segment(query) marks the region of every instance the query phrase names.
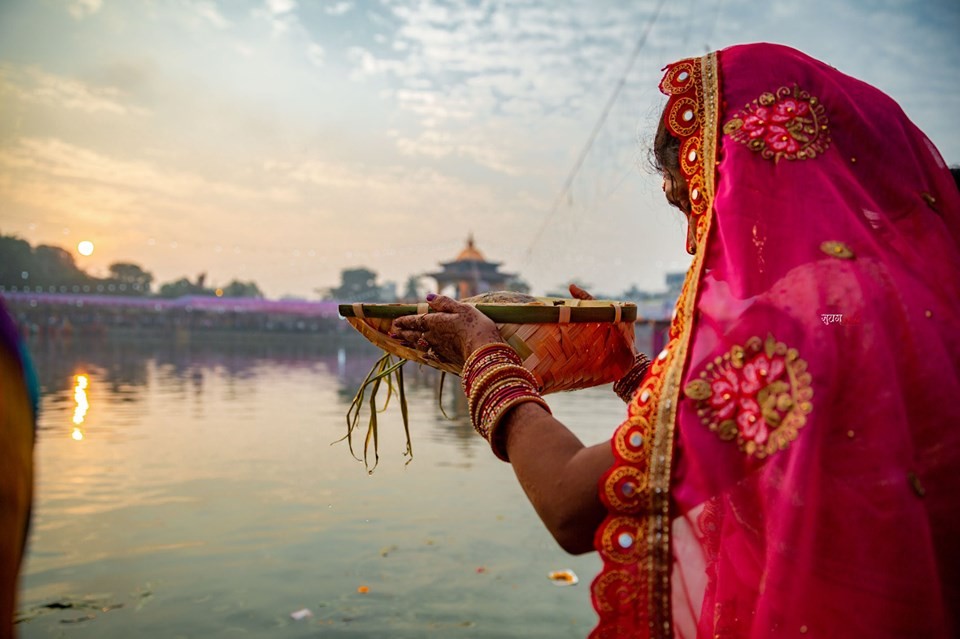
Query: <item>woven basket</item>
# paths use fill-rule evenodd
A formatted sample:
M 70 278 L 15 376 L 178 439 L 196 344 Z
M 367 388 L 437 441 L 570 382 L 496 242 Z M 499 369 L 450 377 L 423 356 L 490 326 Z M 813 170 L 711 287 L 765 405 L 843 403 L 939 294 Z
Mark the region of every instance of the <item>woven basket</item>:
M 543 394 L 591 387 L 616 381 L 632 366 L 632 350 L 637 310 L 635 304 L 604 300 L 584 300 L 557 298 L 536 298 L 532 303 L 480 303 L 473 305 L 496 323 L 505 341 L 513 347 L 523 360 L 523 365 L 537 377 Z M 424 358 L 425 353 L 407 346 L 389 336 L 392 320 L 401 316 L 431 312 L 426 303 L 417 305 L 393 304 L 347 304 L 338 306 L 340 314 L 369 341 L 388 353 L 458 375 L 462 368 L 450 363 Z

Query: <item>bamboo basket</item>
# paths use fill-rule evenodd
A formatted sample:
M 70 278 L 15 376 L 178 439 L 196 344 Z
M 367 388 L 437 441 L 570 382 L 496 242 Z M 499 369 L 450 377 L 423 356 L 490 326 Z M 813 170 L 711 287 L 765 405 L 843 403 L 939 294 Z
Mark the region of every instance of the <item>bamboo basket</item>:
M 524 366 L 536 376 L 543 394 L 586 388 L 612 382 L 622 377 L 631 366 L 637 310 L 635 304 L 606 300 L 586 300 L 539 297 L 528 303 L 477 303 L 473 305 L 496 323 L 503 338 L 520 355 Z M 459 366 L 447 362 L 424 358 L 424 352 L 407 346 L 389 336 L 392 321 L 397 317 L 430 312 L 429 305 L 417 304 L 345 304 L 339 306 L 339 313 L 358 331 L 379 348 L 402 359 L 416 362 L 458 375 L 462 372 Z

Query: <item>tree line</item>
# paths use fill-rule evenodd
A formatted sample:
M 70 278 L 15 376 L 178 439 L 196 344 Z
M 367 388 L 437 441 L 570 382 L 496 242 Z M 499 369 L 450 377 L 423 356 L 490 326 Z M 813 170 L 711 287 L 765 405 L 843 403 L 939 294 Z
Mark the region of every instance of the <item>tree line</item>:
M 139 265 L 131 262 L 116 262 L 109 265 L 107 277 L 97 277 L 89 274 L 77 265 L 72 254 L 58 245 L 33 245 L 17 236 L 0 234 L 0 290 L 138 296 L 152 296 L 174 298 L 186 295 L 196 295 L 234 297 L 264 297 L 256 282 L 235 280 L 221 288 L 206 286 L 206 274 L 200 274 L 194 282 L 185 277 L 160 285 L 154 294 L 154 275 Z
M 0 291 L 18 291 L 139 296 L 154 296 L 164 298 L 176 298 L 189 295 L 263 298 L 264 294 L 254 281 L 234 280 L 222 287 L 207 286 L 205 273 L 198 275 L 194 280 L 184 277 L 161 284 L 154 289 L 154 275 L 137 264 L 130 262 L 116 262 L 109 265 L 107 277 L 95 277 L 77 266 L 73 255 L 62 247 L 42 244 L 35 246 L 17 236 L 0 234 Z M 315 290 L 324 299 L 369 303 L 405 301 L 420 300 L 427 292 L 422 276 L 410 275 L 400 292 L 393 283 L 378 284 L 376 272 L 361 266 L 343 269 L 339 286 Z M 648 292 L 632 287 L 613 299 L 652 301 L 664 297 L 664 292 Z M 520 278 L 513 278 L 507 285 L 508 290 L 530 293 L 530 286 Z M 668 275 L 668 297 L 679 292 L 678 283 L 670 280 L 679 276 L 682 284 L 682 273 Z M 568 295 L 565 283 L 546 296 L 563 297 Z M 577 282 L 583 289 L 592 290 L 591 285 Z M 599 292 L 598 297 L 608 297 Z

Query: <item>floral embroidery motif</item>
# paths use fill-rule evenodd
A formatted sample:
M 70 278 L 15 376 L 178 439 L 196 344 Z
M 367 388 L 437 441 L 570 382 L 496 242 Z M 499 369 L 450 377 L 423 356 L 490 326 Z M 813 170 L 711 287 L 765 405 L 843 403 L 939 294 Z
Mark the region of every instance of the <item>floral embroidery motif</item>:
M 740 449 L 748 455 L 761 459 L 787 447 L 797 436 L 812 408 L 811 376 L 807 371 L 807 364 L 794 349 L 768 335 L 765 341 L 753 336 L 744 346 L 735 346 L 727 353 L 707 365 L 697 378 L 688 383 L 684 390 L 686 396 L 697 402 L 697 411 L 701 421 L 724 440 L 736 440 Z
M 792 160 L 813 158 L 822 153 L 829 147 L 830 141 L 828 122 L 824 107 L 816 97 L 794 85 L 791 89 L 783 86 L 774 93 L 766 92 L 732 117 L 723 127 L 724 133 L 760 153 L 763 158 L 778 161 L 782 159 Z

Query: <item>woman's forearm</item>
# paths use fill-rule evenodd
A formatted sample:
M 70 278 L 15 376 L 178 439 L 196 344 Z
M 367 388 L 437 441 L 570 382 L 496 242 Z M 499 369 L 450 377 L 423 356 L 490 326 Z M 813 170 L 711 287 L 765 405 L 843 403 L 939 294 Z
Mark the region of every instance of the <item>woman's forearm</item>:
M 581 554 L 593 550 L 593 537 L 606 512 L 599 499 L 598 486 L 601 475 L 612 465 L 613 457 L 609 442 L 586 448 L 571 431 L 536 404 L 528 403 L 519 406 L 508 413 L 499 427 L 505 430 L 506 450 L 519 482 L 545 525 L 564 550 L 573 554 Z

